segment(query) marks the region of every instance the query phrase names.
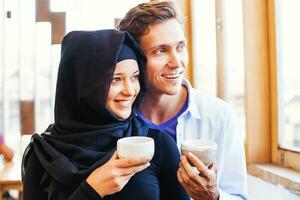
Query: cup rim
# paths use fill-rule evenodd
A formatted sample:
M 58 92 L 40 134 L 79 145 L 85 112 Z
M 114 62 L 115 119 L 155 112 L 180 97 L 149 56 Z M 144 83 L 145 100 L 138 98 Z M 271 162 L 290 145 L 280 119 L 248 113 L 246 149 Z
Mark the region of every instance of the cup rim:
M 146 136 L 132 136 L 128 137 L 120 138 L 117 142 L 117 143 L 122 144 L 139 145 L 143 145 L 149 143 L 154 143 L 154 142 L 153 138 Z
M 144 156 L 148 156 L 152 158 L 154 154 L 155 150 L 155 148 L 154 139 L 150 137 L 144 136 L 131 136 L 133 137 L 128 137 L 120 138 L 117 142 L 117 153 L 119 158 L 126 158 Z M 134 140 L 138 142 L 131 142 L 129 141 L 134 141 Z
M 214 140 L 206 139 L 190 139 L 183 141 L 181 144 L 181 148 L 186 149 L 204 150 L 205 149 L 213 149 L 217 148 L 217 145 L 215 141 Z M 206 145 L 203 145 L 204 144 Z

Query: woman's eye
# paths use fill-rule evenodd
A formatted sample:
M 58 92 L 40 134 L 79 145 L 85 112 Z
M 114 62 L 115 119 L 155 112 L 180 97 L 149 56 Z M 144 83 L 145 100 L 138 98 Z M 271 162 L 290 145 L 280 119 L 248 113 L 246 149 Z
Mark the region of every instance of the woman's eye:
M 133 82 L 134 81 L 139 79 L 139 74 L 135 75 L 132 77 Z
M 122 80 L 121 79 L 120 77 L 113 77 L 112 79 L 112 83 L 116 83 Z

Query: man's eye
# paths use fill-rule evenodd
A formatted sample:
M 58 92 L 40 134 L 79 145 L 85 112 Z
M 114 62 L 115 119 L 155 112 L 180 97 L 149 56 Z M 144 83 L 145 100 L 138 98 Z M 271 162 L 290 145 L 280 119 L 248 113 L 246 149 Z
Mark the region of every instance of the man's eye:
M 120 77 L 113 77 L 112 79 L 112 83 L 116 83 L 122 80 L 121 79 Z
M 158 48 L 160 49 L 156 49 L 154 52 L 155 55 L 158 55 L 166 53 L 166 50 L 163 48 Z
M 178 43 L 177 50 L 178 52 L 179 50 L 179 52 L 185 49 L 186 47 L 185 43 L 180 43 L 179 45 Z

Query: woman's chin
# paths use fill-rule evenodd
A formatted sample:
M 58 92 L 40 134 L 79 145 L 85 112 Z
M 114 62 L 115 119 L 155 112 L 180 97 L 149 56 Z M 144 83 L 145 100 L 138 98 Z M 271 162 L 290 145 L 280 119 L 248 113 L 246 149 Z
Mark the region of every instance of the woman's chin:
M 131 114 L 131 110 L 127 111 L 126 111 L 115 113 L 116 116 L 122 119 L 124 119 L 124 120 L 129 118 Z

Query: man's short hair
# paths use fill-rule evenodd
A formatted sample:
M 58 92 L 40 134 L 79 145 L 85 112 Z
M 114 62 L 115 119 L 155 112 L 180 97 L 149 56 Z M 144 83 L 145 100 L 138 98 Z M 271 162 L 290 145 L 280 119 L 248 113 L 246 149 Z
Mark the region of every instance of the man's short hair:
M 161 23 L 170 19 L 176 19 L 181 24 L 181 16 L 180 16 L 176 6 L 171 0 L 160 1 L 158 0 L 153 0 L 148 2 L 140 4 L 130 9 L 125 16 L 119 23 L 117 26 L 117 29 L 123 31 L 127 31 L 139 42 L 140 37 L 148 33 L 150 25 Z

